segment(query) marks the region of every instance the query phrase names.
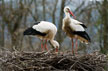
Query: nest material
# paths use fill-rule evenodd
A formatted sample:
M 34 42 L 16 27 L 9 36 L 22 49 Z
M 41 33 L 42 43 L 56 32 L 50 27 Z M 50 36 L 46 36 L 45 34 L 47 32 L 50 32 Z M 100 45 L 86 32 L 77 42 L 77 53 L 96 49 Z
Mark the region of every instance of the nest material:
M 107 62 L 106 60 L 106 56 L 102 54 L 97 53 L 87 54 L 85 55 L 79 54 L 75 56 L 72 55 L 71 52 L 61 53 L 56 54 L 54 53 L 50 53 L 46 54 L 43 52 L 14 52 L 4 51 L 6 52 L 1 52 L 0 55 L 0 70 L 3 71 L 54 71 L 52 70 L 57 71 L 62 71 L 60 70 L 66 71 L 64 70 L 73 71 L 105 71 L 104 68 L 105 67 Z

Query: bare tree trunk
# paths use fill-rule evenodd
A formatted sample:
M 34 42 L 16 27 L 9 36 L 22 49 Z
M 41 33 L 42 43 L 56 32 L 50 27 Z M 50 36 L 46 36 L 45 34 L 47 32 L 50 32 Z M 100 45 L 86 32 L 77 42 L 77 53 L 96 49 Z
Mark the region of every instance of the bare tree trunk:
M 58 1 L 58 0 L 55 1 L 53 12 L 52 15 L 52 21 L 55 25 L 55 17 L 56 9 Z
M 108 5 L 108 1 L 106 0 L 104 0 L 102 6 L 102 13 L 101 11 L 102 15 L 101 13 L 102 21 L 102 23 L 104 27 L 103 28 L 103 34 L 104 46 L 105 47 L 101 48 L 101 51 L 106 54 L 108 51 L 107 52 L 108 48 L 108 9 L 107 11 Z
M 29 44 L 32 50 L 34 50 L 34 48 L 32 42 L 32 38 L 30 37 L 28 37 L 29 40 Z
M 44 14 L 46 14 L 46 10 L 44 9 L 46 9 L 45 4 L 46 0 L 44 0 L 42 1 L 43 9 L 43 18 L 44 22 L 46 19 L 46 15 Z
M 58 25 L 59 23 L 58 30 L 57 41 L 58 41 L 61 46 L 62 41 L 63 43 L 64 38 L 62 30 L 62 22 L 64 14 L 63 10 L 65 5 L 65 1 L 67 0 L 62 0 L 60 11 L 60 17 L 59 21 Z
M 1 26 L 2 30 L 1 29 L 1 34 L 0 34 L 1 36 L 0 39 L 1 37 L 0 42 L 1 47 L 4 47 L 4 27 L 5 27 L 3 22 L 1 22 Z

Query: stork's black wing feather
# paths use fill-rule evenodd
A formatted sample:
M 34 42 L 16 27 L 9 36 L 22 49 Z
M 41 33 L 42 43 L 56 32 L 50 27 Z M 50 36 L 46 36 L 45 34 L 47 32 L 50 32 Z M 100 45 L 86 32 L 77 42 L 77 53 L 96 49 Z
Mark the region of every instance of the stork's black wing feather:
M 80 24 L 82 27 L 86 28 L 88 27 L 83 24 Z
M 84 38 L 90 42 L 91 42 L 91 40 L 88 34 L 84 31 L 74 31 L 73 33 L 77 35 L 82 37 L 83 38 Z
M 26 29 L 23 34 L 24 35 L 36 35 L 45 36 L 46 34 L 47 33 L 43 33 L 36 30 L 31 27 L 27 29 Z
M 41 22 L 35 22 L 34 25 L 37 25 Z

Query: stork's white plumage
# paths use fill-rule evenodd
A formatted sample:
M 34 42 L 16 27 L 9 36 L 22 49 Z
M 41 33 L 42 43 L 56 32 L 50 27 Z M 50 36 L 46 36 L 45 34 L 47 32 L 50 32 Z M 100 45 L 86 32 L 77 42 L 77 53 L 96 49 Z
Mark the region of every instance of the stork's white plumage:
M 32 27 L 29 28 L 24 31 L 24 35 L 32 35 L 36 36 L 42 40 L 49 40 L 54 47 L 58 49 L 59 47 L 59 43 L 55 40 L 54 39 L 55 36 L 57 32 L 57 30 L 56 26 L 52 23 L 46 21 L 43 21 L 35 23 Z
M 72 12 L 71 11 L 69 7 L 67 5 L 64 9 L 65 15 L 66 15 L 64 19 L 63 20 L 62 28 L 64 32 L 66 32 L 67 35 L 71 38 L 72 38 L 72 53 L 74 53 L 73 48 L 74 44 L 73 46 L 73 38 L 79 39 L 81 42 L 85 42 L 86 43 L 90 42 L 90 39 L 87 33 L 86 33 L 84 28 L 87 28 L 83 23 L 71 18 L 70 15 L 70 14 L 75 18 L 76 18 Z M 76 47 L 76 51 L 77 53 L 77 49 Z M 77 43 L 76 44 L 77 46 Z

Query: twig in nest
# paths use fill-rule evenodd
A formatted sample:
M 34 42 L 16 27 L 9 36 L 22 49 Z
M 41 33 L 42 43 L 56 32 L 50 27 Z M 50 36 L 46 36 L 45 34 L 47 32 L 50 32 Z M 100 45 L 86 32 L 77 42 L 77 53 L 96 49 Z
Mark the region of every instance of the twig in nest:
M 77 65 L 84 71 L 89 71 L 87 70 L 83 67 L 81 65 Z
M 62 59 L 57 62 L 60 63 L 67 58 L 62 58 Z
M 77 64 L 78 61 L 74 62 L 74 63 L 69 69 L 71 70 L 75 64 Z
M 83 63 L 79 62 L 78 63 L 82 66 L 92 70 L 92 71 L 96 71 L 94 70 L 93 69 L 93 65 L 92 68 L 89 64 L 89 66 Z
M 23 70 L 23 68 L 22 68 L 17 65 L 13 64 L 9 62 L 7 64 L 14 66 L 20 70 Z

